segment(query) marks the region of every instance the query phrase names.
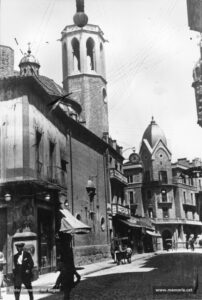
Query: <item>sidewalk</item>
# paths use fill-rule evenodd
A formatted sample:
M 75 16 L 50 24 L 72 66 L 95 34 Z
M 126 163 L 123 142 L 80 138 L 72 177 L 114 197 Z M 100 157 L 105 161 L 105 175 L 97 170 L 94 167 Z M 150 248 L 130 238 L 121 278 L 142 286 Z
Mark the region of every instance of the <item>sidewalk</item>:
M 59 274 L 59 272 L 52 272 L 50 273 L 44 274 L 39 276 L 39 277 L 36 281 L 32 282 L 32 285 L 35 290 L 40 291 L 39 293 L 35 293 L 34 298 L 35 300 L 44 298 L 51 294 L 52 293 L 48 292 L 54 285 L 57 278 Z M 107 260 L 78 267 L 77 271 L 81 275 L 81 279 L 88 275 L 96 272 L 102 270 L 110 268 L 117 266 L 117 265 L 112 259 L 108 259 L 110 260 Z M 13 300 L 15 295 L 11 292 L 12 293 L 7 293 L 7 288 L 1 288 L 1 292 L 3 300 Z M 139 259 L 151 257 L 155 255 L 155 253 L 145 253 L 143 254 L 134 254 L 132 257 L 132 261 L 138 260 Z M 21 299 L 26 300 L 30 299 L 29 298 L 29 297 L 26 290 L 25 289 L 25 293 L 21 295 Z M 13 287 L 11 287 L 11 291 L 12 290 Z

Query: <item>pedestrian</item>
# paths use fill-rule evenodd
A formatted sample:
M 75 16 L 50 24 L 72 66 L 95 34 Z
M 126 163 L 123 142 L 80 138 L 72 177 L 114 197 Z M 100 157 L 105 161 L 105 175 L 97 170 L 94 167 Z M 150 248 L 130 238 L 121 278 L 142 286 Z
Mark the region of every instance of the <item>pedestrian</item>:
M 21 289 L 22 283 L 23 283 L 28 291 L 30 300 L 33 300 L 33 294 L 31 281 L 32 279 L 32 270 L 34 266 L 33 260 L 30 253 L 24 250 L 24 243 L 18 243 L 15 245 L 18 253 L 14 255 L 14 268 L 13 272 L 14 276 L 14 288 L 15 300 L 19 300 L 20 296 Z
M 75 267 L 74 260 L 72 245 L 72 238 L 71 234 L 65 233 L 60 232 L 59 234 L 61 246 L 61 261 L 62 263 L 59 277 L 57 278 L 55 286 L 57 287 L 61 285 L 63 290 L 64 296 L 64 300 L 69 300 L 71 291 L 80 281 L 81 277 L 78 272 L 77 272 Z M 75 283 L 74 279 L 75 275 L 77 279 Z
M 3 267 L 5 264 L 6 263 L 3 252 L 0 252 L 0 299 L 2 299 L 1 290 L 1 289 L 3 282 L 4 276 L 3 271 Z
M 194 251 L 194 245 L 195 241 L 194 236 L 195 235 L 191 234 L 189 240 L 189 244 L 192 251 Z

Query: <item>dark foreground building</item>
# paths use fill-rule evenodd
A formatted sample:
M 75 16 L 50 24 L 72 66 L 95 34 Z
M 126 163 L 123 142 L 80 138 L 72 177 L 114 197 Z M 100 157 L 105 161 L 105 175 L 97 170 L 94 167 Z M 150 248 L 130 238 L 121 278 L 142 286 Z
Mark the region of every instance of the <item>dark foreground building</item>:
M 14 71 L 14 51 L 9 47 L 1 45 L 0 50 L 0 157 L 0 250 L 4 252 L 7 262 L 6 269 L 7 275 L 12 273 L 13 263 L 12 259 L 14 254 L 16 241 L 22 240 L 26 243 L 26 247 L 32 254 L 36 270 L 42 273 L 51 271 L 56 267 L 58 251 L 56 235 L 59 228 L 57 217 L 60 205 L 67 197 L 69 204 L 69 208 L 73 216 L 91 228 L 89 234 L 75 235 L 74 240 L 75 263 L 93 262 L 109 255 L 110 240 L 113 235 L 113 228 L 111 208 L 112 197 L 114 204 L 125 206 L 123 189 L 127 183 L 122 170 L 122 149 L 109 137 L 108 124 L 107 92 L 106 87 L 104 49 L 105 40 L 101 29 L 97 26 L 88 24 L 82 28 L 78 19 L 75 25 L 68 26 L 63 30 L 61 39 L 62 45 L 63 87 L 61 87 L 50 78 L 40 75 L 40 65 L 29 49 L 20 62 L 19 67 L 19 72 Z M 71 92 L 71 98 L 65 95 Z M 58 102 L 51 105 L 54 101 Z

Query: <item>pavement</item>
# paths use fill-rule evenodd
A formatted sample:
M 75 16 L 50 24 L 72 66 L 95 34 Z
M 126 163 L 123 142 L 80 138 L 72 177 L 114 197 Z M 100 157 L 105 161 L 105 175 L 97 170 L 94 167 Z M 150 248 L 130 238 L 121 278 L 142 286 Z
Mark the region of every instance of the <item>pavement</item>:
M 32 282 L 32 285 L 35 292 L 34 293 L 34 299 L 36 300 L 44 298 L 48 296 L 53 293 L 51 289 L 54 285 L 59 274 L 59 272 L 51 272 L 46 274 L 40 275 L 38 279 L 37 280 Z M 101 270 L 108 269 L 117 266 L 117 265 L 112 259 L 109 259 L 102 261 L 82 266 L 77 267 L 77 271 L 81 276 L 81 280 L 85 278 L 86 275 L 92 274 Z M 13 288 L 13 286 L 8 288 L 6 287 L 1 288 L 1 292 L 0 299 L 9 300 L 14 299 Z M 135 254 L 133 255 L 131 260 L 134 261 L 139 259 L 148 258 L 153 256 L 157 253 L 145 253 L 143 254 Z M 26 289 L 22 288 L 21 297 L 21 299 L 26 300 L 30 299 L 27 292 Z
M 40 275 L 38 279 L 32 283 L 34 291 L 34 300 L 42 299 L 48 296 L 54 292 L 50 290 L 54 285 L 59 274 L 59 272 L 53 272 L 41 275 Z M 108 259 L 103 261 L 89 264 L 88 265 L 80 266 L 76 269 L 81 276 L 81 280 L 90 274 L 96 273 L 98 271 L 115 267 L 119 267 L 112 259 Z M 181 252 L 193 252 L 190 250 L 181 249 L 177 250 L 161 251 L 156 252 L 139 254 L 134 254 L 132 257 L 132 262 L 136 260 L 149 258 L 155 255 L 162 254 Z M 5 287 L 1 289 L 1 295 L 0 299 L 9 300 L 14 299 L 13 287 L 9 287 L 10 291 L 7 290 L 9 289 Z M 22 289 L 21 295 L 21 299 L 25 300 L 29 299 L 26 289 Z M 202 253 L 202 249 L 195 249 L 194 253 Z

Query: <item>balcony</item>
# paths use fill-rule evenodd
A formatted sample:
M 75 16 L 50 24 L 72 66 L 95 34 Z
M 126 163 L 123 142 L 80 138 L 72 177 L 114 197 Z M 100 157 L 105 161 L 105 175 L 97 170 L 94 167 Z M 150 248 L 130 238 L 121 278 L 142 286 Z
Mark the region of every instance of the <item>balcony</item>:
M 183 201 L 183 206 L 185 210 L 196 210 L 197 207 L 196 206 L 193 202 L 186 200 Z
M 130 208 L 114 203 L 112 205 L 112 216 L 120 216 L 130 218 Z
M 186 219 L 178 218 L 173 219 L 169 218 L 154 218 L 152 221 L 153 223 L 157 225 L 158 224 L 182 224 L 202 226 L 202 222 L 197 220 Z
M 50 166 L 48 167 L 47 168 L 47 180 L 52 183 L 55 184 L 65 187 L 66 187 L 67 183 L 67 172 L 62 169 L 60 168 L 62 167 L 54 166 Z
M 171 208 L 172 207 L 173 199 L 174 198 L 167 198 L 166 200 L 164 199 L 159 198 L 157 201 L 158 205 L 159 208 L 168 207 L 166 208 Z
M 110 172 L 110 179 L 113 180 L 117 181 L 117 182 L 122 184 L 127 185 L 127 179 L 122 173 L 115 169 L 111 169 Z

